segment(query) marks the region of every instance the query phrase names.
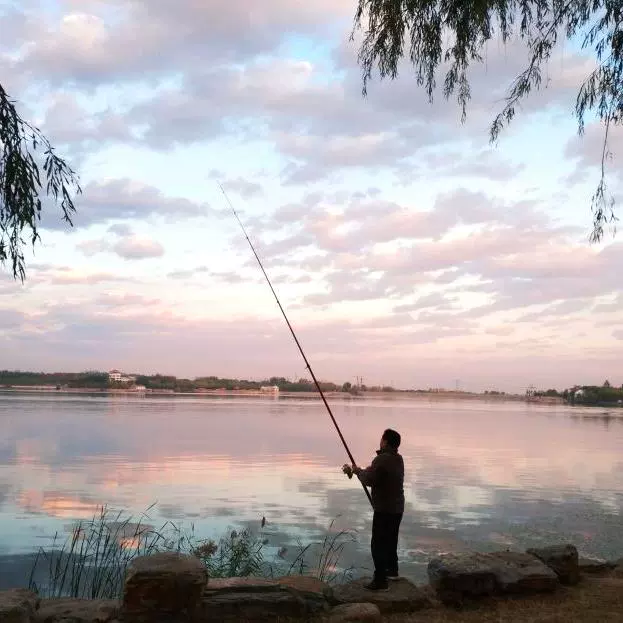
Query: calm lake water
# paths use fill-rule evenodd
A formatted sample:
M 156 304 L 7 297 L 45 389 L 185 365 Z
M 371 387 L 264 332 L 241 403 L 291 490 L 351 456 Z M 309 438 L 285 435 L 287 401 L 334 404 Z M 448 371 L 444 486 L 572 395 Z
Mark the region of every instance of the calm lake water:
M 103 504 L 139 517 L 151 504 L 150 523 L 157 526 L 168 520 L 193 528 L 198 537 L 217 537 L 234 527 L 258 527 L 262 516 L 267 517 L 266 536 L 274 549 L 321 539 L 333 518 L 337 527 L 356 531 L 356 542 L 345 548 L 343 564 L 355 566 L 358 575 L 369 571 L 370 506 L 359 484 L 340 473 L 347 457 L 321 401 L 279 398 L 149 397 L 25 394 L 0 393 L 0 538 L 0 585 L 20 584 L 24 570 L 23 557 L 41 547 L 49 547 L 54 532 L 67 532 L 75 520 L 92 517 Z M 438 552 L 471 548 L 483 551 L 570 540 L 585 554 L 607 557 L 623 556 L 623 420 L 606 411 L 510 402 L 353 399 L 332 401 L 333 411 L 359 465 L 371 462 L 383 428 L 394 427 L 404 436 L 401 451 L 405 459 L 407 507 L 400 540 L 401 572 L 417 581 L 424 580 L 427 560 Z

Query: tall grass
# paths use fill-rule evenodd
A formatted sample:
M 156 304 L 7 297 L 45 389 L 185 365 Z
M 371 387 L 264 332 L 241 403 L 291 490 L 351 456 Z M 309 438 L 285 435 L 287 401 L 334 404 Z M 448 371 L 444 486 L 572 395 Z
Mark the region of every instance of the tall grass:
M 329 530 L 321 542 L 303 544 L 298 540 L 298 553 L 287 570 L 287 576 L 295 573 L 303 575 L 311 575 L 330 584 L 351 579 L 354 570 L 353 566 L 343 569 L 338 568 L 346 544 L 356 542 L 356 535 L 353 530 L 335 529 L 335 519 L 330 522 Z M 309 565 L 308 560 L 309 554 L 313 555 L 314 564 Z
M 38 551 L 30 574 L 29 587 L 43 597 L 67 597 L 97 599 L 117 598 L 121 596 L 127 567 L 135 557 L 170 551 L 194 555 L 205 564 L 210 577 L 233 577 L 256 576 L 273 577 L 295 573 L 314 576 L 329 583 L 350 577 L 352 569 L 340 570 L 338 565 L 345 546 L 355 540 L 354 532 L 334 529 L 335 520 L 331 522 L 328 533 L 322 541 L 304 545 L 298 542 L 298 551 L 291 560 L 284 546 L 272 560 L 267 560 L 266 551 L 270 543 L 264 531 L 265 519 L 261 522 L 258 534 L 251 530 L 231 531 L 216 542 L 210 539 L 202 540 L 196 538 L 193 523 L 187 531 L 167 520 L 158 529 L 150 524 L 148 513 L 152 506 L 136 521 L 120 512 L 115 513 L 104 506 L 89 520 L 79 521 L 63 542 L 56 533 L 50 547 Z

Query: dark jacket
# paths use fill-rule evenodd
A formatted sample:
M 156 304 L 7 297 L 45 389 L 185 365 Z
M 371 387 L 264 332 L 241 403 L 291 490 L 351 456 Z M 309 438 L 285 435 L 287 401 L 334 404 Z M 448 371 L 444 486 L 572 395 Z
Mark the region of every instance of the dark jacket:
M 358 476 L 363 484 L 371 487 L 371 497 L 374 511 L 390 513 L 404 513 L 404 464 L 402 456 L 395 450 L 391 448 L 387 448 L 378 451 L 370 466 L 361 471 Z

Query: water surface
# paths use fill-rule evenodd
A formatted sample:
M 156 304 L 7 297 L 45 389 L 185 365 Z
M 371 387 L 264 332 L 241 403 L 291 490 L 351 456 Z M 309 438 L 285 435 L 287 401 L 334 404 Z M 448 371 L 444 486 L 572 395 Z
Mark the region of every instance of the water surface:
M 270 543 L 275 548 L 320 538 L 334 518 L 336 527 L 356 530 L 357 544 L 346 548 L 343 563 L 365 574 L 370 566 L 368 551 L 371 514 L 367 500 L 357 480 L 349 481 L 339 470 L 347 458 L 323 405 L 316 400 L 257 398 L 90 396 L 4 392 L 0 396 L 0 553 L 6 561 L 0 584 L 16 584 L 20 557 L 48 545 L 55 532 L 66 532 L 77 519 L 90 518 L 102 504 L 140 516 L 151 504 L 150 520 L 155 526 L 167 520 L 194 527 L 198 537 L 217 537 L 232 526 L 253 526 L 265 515 Z M 437 552 L 471 548 L 484 551 L 509 547 L 519 549 L 546 542 L 572 541 L 583 553 L 610 558 L 623 555 L 621 512 L 623 507 L 623 420 L 604 411 L 513 402 L 414 400 L 392 398 L 387 400 L 335 400 L 331 406 L 358 463 L 367 464 L 373 458 L 383 428 L 395 428 L 404 436 L 401 451 L 406 461 L 406 511 L 400 539 L 401 573 L 421 582 L 428 559 Z M 6 570 L 9 559 L 15 564 L 11 573 Z

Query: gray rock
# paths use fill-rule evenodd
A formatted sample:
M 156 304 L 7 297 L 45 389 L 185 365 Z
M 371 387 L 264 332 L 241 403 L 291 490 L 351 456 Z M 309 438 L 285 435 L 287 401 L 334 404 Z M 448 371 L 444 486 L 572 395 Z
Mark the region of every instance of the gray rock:
M 332 609 L 327 623 L 378 623 L 382 621 L 382 616 L 378 606 L 372 603 L 351 603 L 339 605 Z
M 529 555 L 516 552 L 505 552 L 483 553 L 471 552 L 473 553 L 455 553 L 438 556 L 430 561 L 428 567 L 429 582 L 443 603 L 460 603 L 464 597 L 478 597 L 499 594 L 530 594 L 555 590 L 559 583 L 556 574 L 539 560 Z
M 39 608 L 34 617 L 34 623 L 108 623 L 117 619 L 120 611 L 120 603 L 115 600 L 98 600 L 59 598 L 42 600 Z
M 335 601 L 340 604 L 369 603 L 376 605 L 382 614 L 412 612 L 420 610 L 430 605 L 430 601 L 425 593 L 411 582 L 403 578 L 397 581 L 391 582 L 387 592 L 377 592 L 368 590 L 363 587 L 372 580 L 370 578 L 363 578 L 335 587 L 333 592 Z
M 540 548 L 532 548 L 527 550 L 527 553 L 536 557 L 553 570 L 563 584 L 574 585 L 578 583 L 580 577 L 579 568 L 579 558 L 577 550 L 575 546 L 571 544 L 565 544 L 563 545 L 556 545 Z
M 34 614 L 39 604 L 39 599 L 34 592 L 24 589 L 9 589 L 11 590 L 0 591 L 0 621 L 3 623 L 31 623 Z
M 174 618 L 178 620 L 188 619 L 201 606 L 201 602 L 208 578 L 206 569 L 202 562 L 195 557 L 169 552 L 149 556 L 139 557 L 132 561 L 127 571 L 123 597 L 123 619 L 128 623 L 154 622 Z

